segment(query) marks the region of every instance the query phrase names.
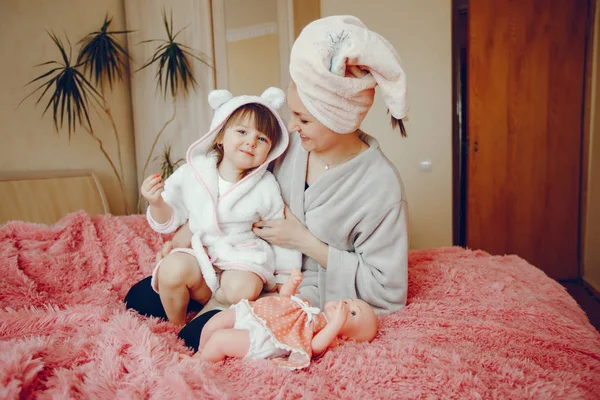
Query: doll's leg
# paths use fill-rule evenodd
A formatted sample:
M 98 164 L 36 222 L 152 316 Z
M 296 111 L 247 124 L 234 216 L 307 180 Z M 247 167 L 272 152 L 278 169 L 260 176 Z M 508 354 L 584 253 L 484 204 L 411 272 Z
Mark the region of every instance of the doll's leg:
M 185 323 L 186 309 L 191 297 L 204 305 L 210 298 L 212 293 L 205 283 L 196 258 L 189 254 L 176 252 L 168 255 L 161 263 L 156 276 L 160 298 L 168 318 L 173 323 L 182 325 Z
M 204 327 L 200 337 L 199 352 L 204 348 L 204 345 L 210 338 L 215 331 L 223 329 L 229 329 L 234 327 L 236 318 L 236 309 L 229 309 L 221 312 L 216 315 L 209 320 Z
M 244 299 L 251 301 L 255 300 L 260 294 L 264 285 L 261 278 L 252 272 L 247 271 L 227 270 L 222 272 L 220 280 L 220 286 L 215 293 L 215 298 L 219 303 L 229 305 L 237 303 L 241 300 Z
M 243 358 L 247 354 L 250 347 L 250 335 L 247 330 L 235 329 L 221 329 L 214 332 L 206 343 L 203 351 L 196 353 L 195 357 L 202 361 L 218 362 L 227 357 Z

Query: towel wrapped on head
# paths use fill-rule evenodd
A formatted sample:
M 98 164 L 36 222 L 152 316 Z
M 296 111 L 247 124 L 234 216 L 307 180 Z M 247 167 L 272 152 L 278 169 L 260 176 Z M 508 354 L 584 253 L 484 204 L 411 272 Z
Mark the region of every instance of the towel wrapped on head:
M 400 120 L 406 117 L 408 109 L 406 85 L 406 77 L 395 49 L 385 38 L 367 28 L 358 18 L 351 16 L 330 16 L 311 22 L 302 31 L 292 47 L 290 58 L 290 75 L 296 86 L 299 96 L 307 110 L 320 122 L 333 131 L 339 133 L 350 133 L 359 128 L 373 102 L 375 87 L 380 87 L 385 103 L 393 117 Z

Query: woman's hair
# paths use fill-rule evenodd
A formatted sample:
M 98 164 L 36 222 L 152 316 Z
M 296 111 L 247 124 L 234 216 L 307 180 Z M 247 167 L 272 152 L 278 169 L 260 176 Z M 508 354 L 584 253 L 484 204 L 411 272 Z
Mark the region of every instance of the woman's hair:
M 407 137 L 407 133 L 404 125 L 402 120 L 400 119 L 398 119 L 392 116 L 391 118 L 391 122 L 392 128 L 396 129 L 397 128 L 399 129 L 402 137 Z M 388 112 L 389 114 L 389 109 Z
M 241 106 L 231 114 L 215 137 L 211 146 L 212 150 L 216 152 L 217 156 L 217 166 L 222 162 L 224 153 L 223 148 L 217 145 L 222 140 L 227 128 L 232 125 L 248 118 L 252 118 L 257 130 L 265 134 L 271 143 L 271 150 L 277 146 L 282 134 L 280 125 L 277 118 L 270 109 L 263 105 L 258 103 L 249 103 Z M 243 172 L 241 178 L 246 176 L 254 169 L 250 169 Z

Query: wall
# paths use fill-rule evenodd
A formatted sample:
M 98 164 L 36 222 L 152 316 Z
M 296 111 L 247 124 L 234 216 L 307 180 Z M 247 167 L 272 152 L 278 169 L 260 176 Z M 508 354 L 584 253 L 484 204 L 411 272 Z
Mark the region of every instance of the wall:
M 451 145 L 452 129 L 451 25 L 451 2 L 447 0 L 378 0 L 374 8 L 374 2 L 350 2 L 343 0 L 321 0 L 321 16 L 345 14 L 355 15 L 372 30 L 382 35 L 391 42 L 401 57 L 408 81 L 409 98 L 411 106 L 407 125 L 408 138 L 402 139 L 397 131 L 391 129 L 382 98 L 377 93 L 375 103 L 362 125 L 363 130 L 376 137 L 385 153 L 397 167 L 403 179 L 408 198 L 410 214 L 411 248 L 426 248 L 452 245 L 452 150 Z M 432 169 L 428 172 L 419 170 L 419 162 L 431 159 Z
M 583 268 L 582 275 L 584 280 L 598 292 L 600 292 L 600 211 L 600 203 L 600 102 L 598 98 L 600 91 L 599 67 L 600 59 L 600 7 L 596 6 L 594 27 L 591 93 L 589 139 L 589 144 L 588 148 L 589 156 L 587 168 L 588 179 L 587 184 L 587 208 L 584 214 L 586 219 L 584 223 L 585 227 L 584 238 Z
M 277 20 L 276 0 L 225 0 L 225 10 L 226 14 L 225 23 L 227 30 L 241 28 L 249 26 L 272 22 Z
M 310 22 L 320 18 L 320 0 L 293 0 L 293 22 L 294 38 L 297 38 L 303 28 Z
M 53 31 L 64 39 L 65 32 L 73 45 L 73 57 L 76 58 L 78 47 L 77 42 L 88 33 L 101 27 L 106 13 L 113 17 L 112 29 L 124 30 L 124 17 L 123 0 L 108 0 L 97 2 L 66 0 L 10 1 L 2 0 L 0 4 L 0 54 L 2 58 L 0 65 L 0 133 L 3 144 L 0 148 L 0 171 L 7 173 L 13 171 L 25 171 L 79 169 L 91 169 L 98 175 L 107 195 L 111 212 L 115 214 L 122 214 L 124 209 L 117 181 L 95 142 L 81 129 L 74 134 L 69 142 L 66 127 L 57 135 L 54 130 L 51 111 L 42 117 L 42 112 L 48 100 L 48 96 L 36 107 L 34 98 L 29 99 L 17 108 L 18 103 L 36 86 L 24 88 L 25 84 L 45 71 L 46 67 L 33 68 L 34 65 L 60 58 L 59 51 L 44 30 Z M 107 97 L 119 132 L 124 167 L 127 199 L 133 204 L 136 192 L 132 123 L 129 88 L 129 83 L 127 79 L 124 83 L 119 83 Z M 117 146 L 108 120 L 92 111 L 92 124 L 97 133 L 103 140 L 107 152 L 117 160 Z
M 277 35 L 271 34 L 227 43 L 228 71 L 228 79 L 229 89 L 234 95 L 249 94 L 260 95 L 266 88 L 272 86 L 279 87 L 279 64 L 278 41 Z
M 279 30 L 277 23 L 277 0 L 225 0 L 225 25 L 227 29 L 227 62 L 228 88 L 234 95 L 249 94 L 259 95 L 269 86 L 280 87 Z

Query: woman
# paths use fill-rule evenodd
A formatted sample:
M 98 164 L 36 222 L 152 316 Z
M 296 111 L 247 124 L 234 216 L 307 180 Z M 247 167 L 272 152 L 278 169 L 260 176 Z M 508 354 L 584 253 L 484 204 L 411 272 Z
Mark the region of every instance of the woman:
M 407 113 L 406 80 L 396 51 L 383 37 L 367 29 L 357 18 L 349 16 L 334 16 L 317 20 L 306 26 L 294 44 L 290 58 L 290 73 L 292 81 L 288 90 L 288 104 L 291 116 L 289 129 L 292 133 L 288 149 L 274 167 L 274 173 L 279 182 L 284 200 L 289 206 L 284 220 L 257 222 L 253 231 L 263 239 L 278 246 L 296 249 L 303 253 L 303 282 L 299 289 L 301 295 L 322 308 L 327 301 L 358 297 L 371 305 L 377 312 L 399 311 L 406 303 L 408 254 L 407 209 L 403 186 L 396 170 L 379 148 L 377 141 L 360 130 L 359 126 L 373 103 L 375 87 L 379 87 L 392 118 L 392 123 L 405 136 L 402 120 Z M 126 301 L 129 307 L 149 315 L 161 316 L 159 306 L 150 299 L 154 294 L 146 280 L 133 287 Z M 219 310 L 212 310 L 193 320 L 179 333 L 188 345 L 197 349 L 200 332 L 205 322 Z M 151 304 L 158 312 L 148 312 L 144 304 Z M 190 310 L 199 309 L 200 305 L 190 304 Z M 186 237 L 183 233 L 174 240 Z

